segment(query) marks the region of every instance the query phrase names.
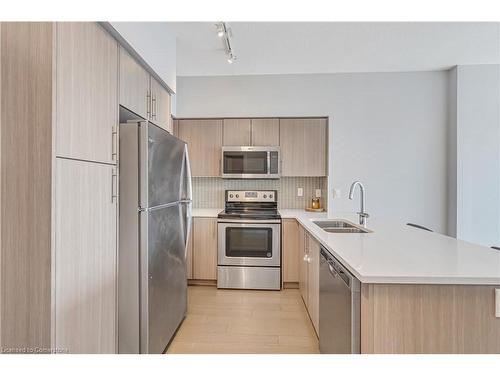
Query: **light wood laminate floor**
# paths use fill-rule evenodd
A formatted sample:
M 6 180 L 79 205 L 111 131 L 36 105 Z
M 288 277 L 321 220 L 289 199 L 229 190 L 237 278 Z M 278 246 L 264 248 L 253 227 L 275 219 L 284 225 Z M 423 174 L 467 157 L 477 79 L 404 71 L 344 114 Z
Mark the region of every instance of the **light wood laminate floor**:
M 188 311 L 187 316 L 177 333 L 168 349 L 167 353 L 200 354 L 204 353 L 223 354 L 295 354 L 318 353 L 318 340 L 298 290 L 290 289 L 279 291 L 221 290 L 211 286 L 190 286 L 188 290 Z

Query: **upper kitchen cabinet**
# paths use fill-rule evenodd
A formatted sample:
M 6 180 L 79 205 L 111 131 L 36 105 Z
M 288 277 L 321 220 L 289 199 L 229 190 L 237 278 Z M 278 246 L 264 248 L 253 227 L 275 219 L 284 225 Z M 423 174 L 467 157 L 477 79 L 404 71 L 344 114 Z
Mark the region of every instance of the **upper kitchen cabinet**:
M 150 81 L 150 95 L 151 99 L 150 121 L 155 124 L 161 127 L 171 133 L 173 132 L 173 129 L 171 115 L 171 100 L 170 95 L 166 89 L 156 80 L 151 76 Z
M 171 114 L 171 98 L 169 92 L 141 65 L 122 47 L 120 49 L 120 87 L 119 104 L 143 118 L 161 127 L 171 133 L 173 132 Z
M 121 105 L 145 119 L 149 118 L 149 102 L 150 74 L 122 47 L 120 47 L 120 92 L 119 99 Z
M 323 118 L 297 118 L 295 119 L 280 119 L 279 133 L 280 141 L 282 164 L 282 176 L 327 176 L 327 121 Z
M 251 119 L 251 144 L 254 146 L 280 146 L 279 119 Z
M 251 146 L 251 123 L 250 119 L 224 119 L 223 130 L 223 146 Z
M 183 140 L 188 144 L 192 174 L 195 177 L 207 177 L 220 176 L 221 154 L 223 125 L 221 120 L 178 120 L 178 137 Z
M 96 23 L 90 22 L 73 23 L 75 22 L 57 23 L 56 31 L 56 156 L 108 163 L 116 163 L 116 128 L 118 121 L 118 42 Z
M 224 146 L 279 146 L 279 119 L 224 119 L 223 138 L 223 142 Z
M 127 45 L 140 55 L 142 61 L 149 66 L 168 87 L 172 92 L 176 93 L 177 61 L 177 37 L 176 26 L 169 22 L 114 22 L 104 23 L 104 26 L 114 35 L 118 34 L 120 39 L 125 40 Z

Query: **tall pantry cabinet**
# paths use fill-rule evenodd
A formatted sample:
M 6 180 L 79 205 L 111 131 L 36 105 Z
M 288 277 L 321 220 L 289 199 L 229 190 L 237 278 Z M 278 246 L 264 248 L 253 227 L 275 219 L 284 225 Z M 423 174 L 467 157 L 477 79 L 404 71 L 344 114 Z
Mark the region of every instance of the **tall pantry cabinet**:
M 117 349 L 116 313 L 117 225 L 117 185 L 118 67 L 118 42 L 96 23 L 0 23 L 1 45 L 1 119 L 0 148 L 1 159 L 0 252 L 0 346 L 3 351 L 28 351 L 86 353 L 114 353 Z

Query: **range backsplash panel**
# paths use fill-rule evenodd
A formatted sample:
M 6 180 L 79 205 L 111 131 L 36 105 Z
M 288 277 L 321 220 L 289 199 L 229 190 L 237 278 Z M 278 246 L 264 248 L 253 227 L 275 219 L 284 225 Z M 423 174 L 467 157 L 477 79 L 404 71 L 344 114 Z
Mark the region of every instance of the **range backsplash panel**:
M 193 184 L 193 207 L 198 208 L 224 208 L 225 190 L 267 190 L 278 190 L 278 202 L 279 208 L 297 208 L 302 209 L 311 206 L 311 200 L 315 195 L 315 189 L 321 189 L 321 206 L 326 208 L 327 184 L 327 177 L 283 177 L 278 180 L 252 180 L 224 179 L 216 177 L 194 177 L 192 182 Z M 297 197 L 297 188 L 303 188 L 303 197 Z

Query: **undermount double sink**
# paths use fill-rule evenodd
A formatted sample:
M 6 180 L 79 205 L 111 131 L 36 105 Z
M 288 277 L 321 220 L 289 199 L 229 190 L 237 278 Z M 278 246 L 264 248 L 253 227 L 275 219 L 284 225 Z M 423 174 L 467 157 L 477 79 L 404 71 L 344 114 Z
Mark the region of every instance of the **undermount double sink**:
M 318 220 L 312 222 L 323 230 L 330 233 L 368 233 L 373 232 L 361 226 L 356 225 L 346 220 L 341 220 L 335 219 L 337 220 Z

